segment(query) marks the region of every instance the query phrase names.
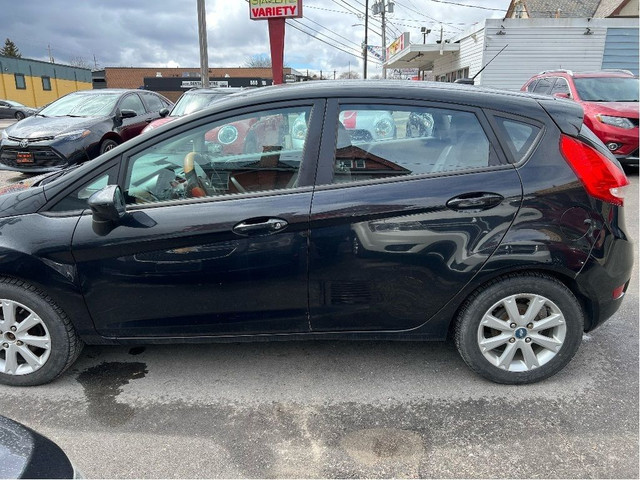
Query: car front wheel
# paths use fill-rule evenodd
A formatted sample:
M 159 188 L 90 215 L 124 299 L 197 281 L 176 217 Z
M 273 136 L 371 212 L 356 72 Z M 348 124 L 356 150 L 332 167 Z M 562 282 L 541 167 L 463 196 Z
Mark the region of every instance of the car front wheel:
M 104 139 L 100 146 L 100 154 L 102 154 L 118 146 L 118 144 L 115 140 L 109 139 Z
M 462 358 L 473 371 L 494 382 L 508 384 L 522 384 L 536 382 L 554 375 L 568 363 L 577 351 L 581 341 L 584 325 L 584 313 L 576 298 L 568 288 L 560 282 L 545 275 L 544 274 L 511 275 L 494 281 L 481 290 L 475 292 L 464 304 L 457 319 L 455 341 Z
M 25 114 L 22 112 L 19 111 L 15 113 L 15 117 L 17 120 L 21 120 L 25 118 Z
M 57 377 L 73 363 L 81 351 L 83 344 L 77 335 L 70 321 L 62 310 L 45 294 L 33 286 L 21 280 L 4 278 L 0 280 L 0 383 L 16 386 L 29 386 L 43 384 L 51 381 Z

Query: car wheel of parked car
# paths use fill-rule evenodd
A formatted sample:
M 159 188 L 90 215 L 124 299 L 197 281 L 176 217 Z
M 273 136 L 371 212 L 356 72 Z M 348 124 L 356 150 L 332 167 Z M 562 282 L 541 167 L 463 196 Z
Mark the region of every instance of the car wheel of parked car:
M 15 113 L 15 117 L 17 120 L 21 120 L 25 118 L 25 114 L 22 112 L 19 111 Z
M 27 386 L 43 384 L 51 381 L 61 374 L 76 360 L 84 344 L 78 337 L 70 321 L 62 310 L 56 305 L 52 299 L 35 287 L 21 280 L 5 278 L 0 280 L 0 383 L 17 386 Z
M 542 274 L 510 275 L 494 281 L 472 295 L 464 304 L 457 319 L 455 338 L 457 347 L 462 357 L 472 370 L 494 382 L 509 384 L 532 383 L 547 378 L 562 369 L 576 353 L 581 341 L 584 325 L 584 313 L 576 298 L 568 288 L 557 280 Z
M 114 140 L 110 139 L 106 139 L 101 143 L 100 150 L 100 154 L 102 154 L 118 146 L 118 143 Z

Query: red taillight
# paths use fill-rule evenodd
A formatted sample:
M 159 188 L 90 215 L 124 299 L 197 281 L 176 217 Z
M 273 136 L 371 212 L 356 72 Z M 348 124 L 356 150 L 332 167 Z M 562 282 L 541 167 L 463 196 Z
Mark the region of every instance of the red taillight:
M 625 291 L 625 288 L 626 284 L 624 284 L 614 289 L 612 293 L 612 297 L 615 301 L 616 300 L 620 298 L 624 295 Z
M 612 204 L 622 206 L 624 200 L 620 189 L 630 183 L 622 170 L 604 155 L 588 145 L 572 137 L 562 135 L 560 145 L 562 154 L 583 184 L 591 196 Z

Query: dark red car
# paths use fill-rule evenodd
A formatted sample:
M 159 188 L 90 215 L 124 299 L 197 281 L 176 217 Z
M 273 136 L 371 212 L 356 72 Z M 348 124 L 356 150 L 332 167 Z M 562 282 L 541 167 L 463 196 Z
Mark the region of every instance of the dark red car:
M 566 70 L 543 71 L 526 82 L 521 90 L 541 94 L 547 94 L 562 98 L 570 98 L 579 103 L 584 109 L 584 122 L 603 142 L 622 164 L 638 166 L 639 79 L 629 71 L 619 70 L 580 73 Z

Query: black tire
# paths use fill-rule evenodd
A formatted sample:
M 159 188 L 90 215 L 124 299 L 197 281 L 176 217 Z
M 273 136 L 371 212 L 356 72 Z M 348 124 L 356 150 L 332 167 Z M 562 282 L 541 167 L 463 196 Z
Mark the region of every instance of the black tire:
M 25 114 L 23 112 L 19 111 L 18 110 L 15 114 L 15 117 L 17 121 L 21 120 L 25 118 Z
M 0 344 L 0 383 L 13 386 L 31 386 L 44 384 L 50 382 L 62 374 L 76 360 L 84 345 L 77 335 L 75 330 L 69 319 L 59 306 L 46 294 L 28 283 L 18 279 L 0 278 L 0 300 L 19 304 L 38 316 L 41 323 L 33 328 L 38 329 L 46 328 L 50 341 L 49 353 L 43 365 L 31 372 L 25 374 L 5 373 L 3 367 L 6 366 L 7 351 L 5 350 L 12 338 L 10 330 L 6 330 L 0 336 L 3 340 Z M 17 319 L 22 311 L 18 308 L 15 316 Z M 23 365 L 27 366 L 24 357 L 20 356 Z M 4 321 L 4 307 L 0 312 Z M 28 334 L 33 335 L 34 329 L 29 329 Z
M 100 154 L 102 154 L 118 146 L 118 142 L 112 139 L 107 139 L 103 140 L 100 146 Z
M 502 277 L 491 282 L 475 292 L 466 300 L 457 317 L 455 328 L 455 343 L 462 358 L 473 371 L 494 382 L 505 384 L 522 384 L 533 383 L 550 377 L 565 367 L 580 347 L 584 326 L 584 312 L 573 293 L 561 282 L 544 274 L 530 273 Z M 532 304 L 534 295 L 541 306 L 538 314 L 529 321 L 523 315 Z M 518 308 L 520 325 L 512 327 L 515 323 L 507 311 L 507 303 Z M 490 314 L 502 322 L 494 329 L 491 324 Z M 545 325 L 556 325 L 551 328 L 543 329 Z M 509 365 L 498 367 L 501 362 Z M 482 349 L 481 344 L 487 348 Z

